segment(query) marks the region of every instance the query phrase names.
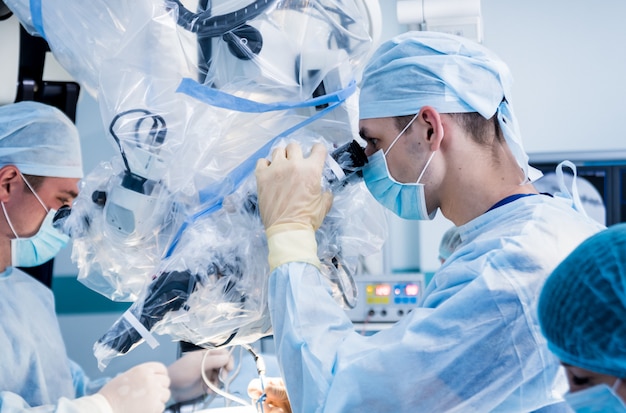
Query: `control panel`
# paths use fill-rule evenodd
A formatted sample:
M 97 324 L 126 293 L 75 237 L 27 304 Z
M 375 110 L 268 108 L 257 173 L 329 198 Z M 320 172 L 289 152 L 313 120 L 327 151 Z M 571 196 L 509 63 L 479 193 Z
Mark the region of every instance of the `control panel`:
M 425 284 L 424 274 L 418 273 L 404 273 L 385 276 L 362 276 L 354 277 L 358 292 L 358 300 L 355 307 L 347 311 L 348 316 L 355 323 L 392 323 L 397 321 L 410 311 L 415 308 L 422 294 Z

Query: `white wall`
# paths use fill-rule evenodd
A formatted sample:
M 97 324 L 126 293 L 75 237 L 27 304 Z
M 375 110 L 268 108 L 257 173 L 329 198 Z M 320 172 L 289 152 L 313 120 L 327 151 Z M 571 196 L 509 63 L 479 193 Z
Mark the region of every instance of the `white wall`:
M 626 39 L 626 2 L 618 0 L 595 2 L 579 0 L 528 0 L 524 1 L 506 0 L 481 0 L 484 20 L 484 44 L 499 54 L 510 67 L 516 82 L 514 86 L 514 102 L 526 146 L 528 152 L 550 152 L 568 150 L 608 150 L 625 148 L 620 125 L 617 121 L 622 117 L 624 98 L 626 94 L 626 55 L 623 50 Z
M 484 36 L 483 44 L 498 54 L 509 66 L 514 77 L 513 96 L 514 108 L 519 121 L 526 151 L 532 156 L 538 153 L 571 151 L 578 152 L 583 156 L 590 151 L 626 151 L 621 122 L 626 92 L 626 54 L 623 50 L 626 42 L 626 2 L 617 0 L 596 3 L 580 0 L 481 0 Z M 392 249 L 406 245 L 419 245 L 421 271 L 434 271 L 439 265 L 437 258 L 438 241 L 451 223 L 439 214 L 434 222 L 419 222 L 417 231 L 410 236 L 404 230 L 400 238 L 392 237 Z M 395 21 L 396 0 L 380 0 L 384 21 L 382 40 L 386 40 L 408 29 Z
M 498 54 L 509 66 L 515 80 L 513 91 L 514 107 L 520 123 L 526 149 L 530 153 L 545 152 L 625 149 L 616 121 L 620 117 L 626 92 L 626 55 L 623 51 L 626 40 L 626 1 L 608 0 L 598 3 L 580 0 L 481 0 L 484 35 L 483 44 Z M 380 0 L 384 16 L 383 40 L 407 30 L 395 21 L 396 0 Z

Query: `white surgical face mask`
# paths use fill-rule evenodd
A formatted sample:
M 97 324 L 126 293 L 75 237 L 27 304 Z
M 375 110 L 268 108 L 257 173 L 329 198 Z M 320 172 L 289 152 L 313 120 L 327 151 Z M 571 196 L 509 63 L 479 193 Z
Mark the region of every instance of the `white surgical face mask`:
M 395 180 L 389 171 L 386 156 L 398 140 L 410 126 L 418 115 L 415 115 L 412 119 L 393 141 L 387 150 L 384 153 L 381 149 L 368 158 L 368 162 L 363 169 L 363 177 L 367 187 L 377 201 L 400 217 L 405 219 L 418 220 L 430 220 L 434 218 L 436 211 L 428 215 L 425 196 L 424 185 L 419 182 L 436 152 L 432 153 L 415 183 L 402 183 Z
M 31 267 L 43 264 L 56 256 L 61 249 L 67 245 L 69 237 L 56 229 L 52 225 L 54 216 L 56 211 L 52 209 L 48 209 L 28 182 L 22 175 L 24 181 L 46 212 L 47 214 L 37 233 L 33 236 L 28 238 L 20 238 L 14 228 L 5 208 L 4 203 L 0 203 L 6 220 L 15 237 L 11 242 L 12 266 Z
M 586 389 L 565 395 L 565 400 L 576 413 L 594 413 L 599 412 L 609 413 L 626 412 L 626 405 L 615 392 L 615 390 L 621 382 L 619 378 L 611 388 L 606 384 L 595 385 Z

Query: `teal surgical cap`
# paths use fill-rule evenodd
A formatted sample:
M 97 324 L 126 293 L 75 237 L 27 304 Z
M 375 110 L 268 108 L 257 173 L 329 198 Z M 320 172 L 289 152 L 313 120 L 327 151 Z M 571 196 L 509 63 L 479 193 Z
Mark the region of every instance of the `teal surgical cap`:
M 455 226 L 448 229 L 444 234 L 441 240 L 439 248 L 439 258 L 442 260 L 447 260 L 449 257 L 456 249 L 461 242 L 461 239 L 458 227 Z
M 552 273 L 546 282 L 540 295 L 538 307 L 540 325 L 552 352 L 565 363 L 599 373 L 626 378 L 626 224 L 618 224 L 592 236 L 579 245 Z
M 523 148 L 518 125 L 512 110 L 511 99 L 512 77 L 507 66 L 494 54 L 479 44 L 461 37 L 435 32 L 420 31 L 404 33 L 382 44 L 373 55 L 364 71 L 359 100 L 359 118 L 366 119 L 401 116 L 417 114 L 423 106 L 431 106 L 441 113 L 460 113 L 477 112 L 487 119 L 497 116 L 506 141 L 525 175 L 533 180 L 542 175 L 528 164 L 528 157 Z
M 50 177 L 73 178 L 82 178 L 83 174 L 79 135 L 75 126 L 69 118 L 58 109 L 38 102 L 26 101 L 0 106 L 0 166 L 14 165 L 24 174 Z

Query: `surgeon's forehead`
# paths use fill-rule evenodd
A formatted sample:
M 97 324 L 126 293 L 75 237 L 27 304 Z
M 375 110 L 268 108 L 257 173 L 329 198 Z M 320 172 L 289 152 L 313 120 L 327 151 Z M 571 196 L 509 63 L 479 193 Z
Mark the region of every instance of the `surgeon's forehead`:
M 38 191 L 38 193 L 52 196 L 57 196 L 64 195 L 72 199 L 77 198 L 79 190 L 78 184 L 80 180 L 77 178 L 46 177 Z
M 383 118 L 377 118 L 361 119 L 359 122 L 359 133 L 361 137 L 366 138 L 377 138 L 387 133 L 396 132 L 398 128 L 396 122 L 395 118 L 391 117 L 387 117 Z

